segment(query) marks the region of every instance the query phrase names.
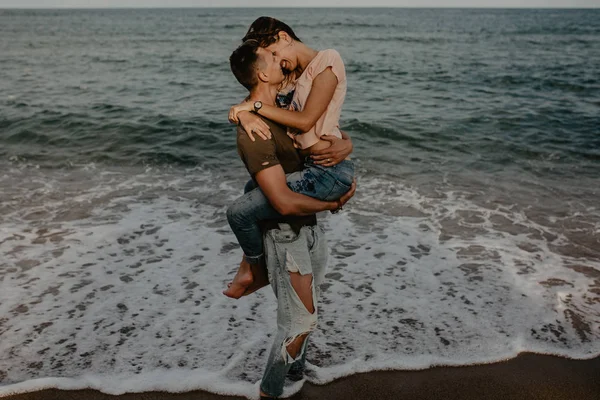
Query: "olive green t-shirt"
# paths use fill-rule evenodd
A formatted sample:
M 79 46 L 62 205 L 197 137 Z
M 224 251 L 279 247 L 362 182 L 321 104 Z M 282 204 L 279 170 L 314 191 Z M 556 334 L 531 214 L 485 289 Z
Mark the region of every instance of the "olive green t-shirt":
M 287 134 L 287 129 L 263 117 L 262 120 L 269 125 L 272 135 L 272 139 L 264 140 L 254 134 L 256 140 L 252 141 L 246 133 L 243 127 L 238 126 L 237 137 L 237 146 L 239 155 L 254 180 L 256 173 L 273 166 L 280 164 L 286 174 L 302 169 L 303 163 L 297 150 L 293 145 L 293 141 Z
M 264 140 L 255 135 L 255 142 L 250 139 L 243 128 L 239 126 L 237 132 L 237 147 L 239 155 L 253 179 L 257 173 L 263 170 L 276 165 L 280 165 L 286 174 L 292 173 L 302 169 L 303 165 L 303 161 L 297 150 L 294 146 L 293 141 L 287 134 L 286 128 L 267 119 L 261 117 L 265 123 L 269 125 L 272 135 L 272 139 Z M 296 217 L 285 217 L 275 220 L 264 221 L 263 229 L 267 229 L 278 228 L 277 223 L 282 222 L 288 223 L 297 233 L 302 226 L 316 225 L 316 215 Z

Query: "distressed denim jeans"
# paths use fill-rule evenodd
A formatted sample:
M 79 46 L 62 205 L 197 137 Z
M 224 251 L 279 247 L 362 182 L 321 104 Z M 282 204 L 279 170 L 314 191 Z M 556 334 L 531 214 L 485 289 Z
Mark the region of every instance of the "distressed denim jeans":
M 265 235 L 265 258 L 270 283 L 277 299 L 277 330 L 260 386 L 261 391 L 273 397 L 278 397 L 282 394 L 286 376 L 291 369 L 303 370 L 306 357 L 306 348 L 310 334 L 316 327 L 318 316 L 318 310 L 319 288 L 324 280 L 328 252 L 327 245 L 322 228 L 316 225 L 302 227 L 298 235 L 286 224 L 279 224 L 280 228 L 268 231 Z M 310 313 L 292 286 L 290 279 L 290 273 L 298 273 L 302 275 L 312 275 L 312 293 L 314 312 Z M 288 353 L 287 346 L 300 336 L 307 334 L 301 347 L 300 352 L 293 357 Z
M 236 200 L 227 210 L 227 219 L 244 253 L 245 259 L 252 264 L 258 263 L 263 255 L 263 240 L 259 222 L 264 220 L 280 218 L 281 216 L 271 205 L 259 187 L 254 189 L 250 183 L 246 185 L 244 195 Z M 349 190 L 354 178 L 354 163 L 349 160 L 345 160 L 340 163 L 331 167 L 325 167 L 315 164 L 311 161 L 307 161 L 303 170 L 286 175 L 287 185 L 292 191 L 324 201 L 332 201 L 338 199 Z

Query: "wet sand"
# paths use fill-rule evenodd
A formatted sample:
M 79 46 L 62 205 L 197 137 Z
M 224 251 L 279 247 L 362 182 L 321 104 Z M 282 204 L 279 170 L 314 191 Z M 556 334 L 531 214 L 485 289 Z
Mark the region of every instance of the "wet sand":
M 326 385 L 318 386 L 306 383 L 300 393 L 293 396 L 291 400 L 336 399 L 370 399 L 451 400 L 528 400 L 595 400 L 600 399 L 600 357 L 584 361 L 532 354 L 523 354 L 509 361 L 486 365 L 462 367 L 438 367 L 422 371 L 382 371 L 359 374 L 340 379 Z M 175 394 L 160 392 L 134 393 L 117 396 L 107 395 L 94 390 L 64 391 L 54 389 L 4 397 L 3 400 L 212 400 L 243 399 L 242 397 L 220 396 L 200 391 Z

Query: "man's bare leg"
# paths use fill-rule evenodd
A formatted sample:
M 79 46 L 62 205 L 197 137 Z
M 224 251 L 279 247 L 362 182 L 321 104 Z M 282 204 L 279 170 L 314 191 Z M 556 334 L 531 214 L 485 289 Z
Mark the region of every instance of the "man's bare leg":
M 223 294 L 229 297 L 237 299 L 244 295 L 249 286 L 255 281 L 253 271 L 252 264 L 250 264 L 243 258 L 238 270 L 232 282 L 229 284 L 227 289 L 223 291 Z M 256 265 L 261 265 L 259 264 L 253 264 Z

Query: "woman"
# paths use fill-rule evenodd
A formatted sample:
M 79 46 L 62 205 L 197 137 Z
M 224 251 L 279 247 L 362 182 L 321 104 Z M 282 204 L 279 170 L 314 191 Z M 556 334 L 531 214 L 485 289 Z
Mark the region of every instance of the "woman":
M 279 59 L 282 69 L 286 71 L 294 87 L 286 96 L 278 96 L 279 105 L 288 105 L 288 109 L 266 105 L 259 102 L 245 102 L 233 107 L 230 112 L 230 120 L 240 123 L 253 140 L 253 132 L 265 139 L 269 137 L 268 128 L 258 115 L 265 117 L 288 127 L 288 133 L 301 153 L 307 160 L 304 170 L 287 176 L 288 185 L 293 191 L 322 200 L 329 201 L 338 199 L 349 190 L 354 178 L 354 165 L 347 157 L 353 149 L 351 145 L 340 146 L 340 139 L 344 136 L 339 129 L 339 118 L 346 91 L 346 79 L 343 61 L 335 50 L 316 51 L 302 43 L 289 26 L 275 18 L 261 17 L 253 23 L 243 40 L 255 40 Z M 263 242 L 256 240 L 260 221 L 254 216 L 259 213 L 254 210 L 261 209 L 261 215 L 276 218 L 280 216 L 269 204 L 255 204 L 248 208 L 248 202 L 242 196 L 228 210 L 228 220 L 244 252 L 244 259 L 236 276 L 224 294 L 236 298 L 241 297 L 253 282 L 249 264 L 261 263 L 263 255 Z M 265 213 L 267 207 L 270 211 Z

